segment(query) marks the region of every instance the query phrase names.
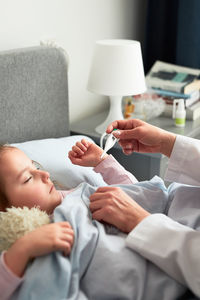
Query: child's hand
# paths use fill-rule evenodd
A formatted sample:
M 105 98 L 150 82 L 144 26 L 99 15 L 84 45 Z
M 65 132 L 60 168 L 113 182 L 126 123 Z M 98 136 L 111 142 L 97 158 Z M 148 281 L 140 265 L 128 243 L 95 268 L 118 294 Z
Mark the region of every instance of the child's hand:
M 71 250 L 74 240 L 74 235 L 73 230 L 71 226 L 68 222 L 60 222 L 44 225 L 26 234 L 22 237 L 17 240 L 5 253 L 4 257 L 6 265 L 12 272 L 18 276 L 22 276 L 28 263 L 30 259 L 50 253 L 54 251 L 62 251 L 66 255 L 70 254 Z
M 100 147 L 93 143 L 85 140 L 85 139 L 80 140 L 82 141 L 77 142 L 75 146 L 73 146 L 71 151 L 69 151 L 68 156 L 72 163 L 76 165 L 91 167 L 95 167 L 104 159 L 109 155 L 106 154 L 102 159 L 101 157 L 101 153 L 102 155 L 103 151 Z
M 57 223 L 53 223 L 45 225 L 44 225 L 29 233 L 24 236 L 24 241 L 28 241 L 29 246 L 28 247 L 28 251 L 31 258 L 39 256 L 50 253 L 54 251 L 61 251 L 66 255 L 70 254 L 74 239 L 74 234 L 73 230 L 71 226 L 68 222 L 59 222 Z

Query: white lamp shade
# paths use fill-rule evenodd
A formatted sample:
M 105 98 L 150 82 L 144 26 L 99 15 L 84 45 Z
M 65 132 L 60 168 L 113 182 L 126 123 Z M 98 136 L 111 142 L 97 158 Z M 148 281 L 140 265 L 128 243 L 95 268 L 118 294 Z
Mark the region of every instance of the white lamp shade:
M 141 94 L 146 90 L 146 86 L 143 65 L 140 42 L 132 40 L 102 40 L 96 42 L 94 54 L 90 71 L 88 82 L 88 90 L 95 93 L 103 95 L 114 96 L 124 96 Z

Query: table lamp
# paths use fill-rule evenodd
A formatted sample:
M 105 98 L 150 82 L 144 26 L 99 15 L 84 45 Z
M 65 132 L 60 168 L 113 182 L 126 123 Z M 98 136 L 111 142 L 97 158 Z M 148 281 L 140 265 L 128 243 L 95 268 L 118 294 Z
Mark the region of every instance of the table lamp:
M 96 42 L 94 54 L 89 75 L 88 84 L 87 88 L 92 92 L 103 95 L 109 96 L 110 100 L 110 109 L 106 120 L 100 125 L 96 127 L 96 131 L 101 134 L 104 133 L 108 125 L 115 120 L 123 119 L 122 108 L 122 97 L 135 95 L 143 93 L 146 89 L 146 87 L 140 43 L 141 42 L 133 40 L 124 40 L 112 39 L 110 40 L 101 40 Z

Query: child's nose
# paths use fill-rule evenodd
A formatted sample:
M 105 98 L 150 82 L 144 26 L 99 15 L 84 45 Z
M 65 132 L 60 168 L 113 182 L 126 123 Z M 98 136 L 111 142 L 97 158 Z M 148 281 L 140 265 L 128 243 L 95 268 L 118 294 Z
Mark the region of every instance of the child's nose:
M 39 170 L 40 174 L 41 177 L 44 182 L 47 182 L 50 177 L 50 176 L 49 172 L 41 170 Z

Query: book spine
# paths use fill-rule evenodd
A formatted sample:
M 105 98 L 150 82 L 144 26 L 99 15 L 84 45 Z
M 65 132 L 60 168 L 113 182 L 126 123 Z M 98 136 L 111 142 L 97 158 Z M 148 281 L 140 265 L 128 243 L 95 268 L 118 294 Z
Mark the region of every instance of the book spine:
M 198 81 L 200 74 L 200 70 L 198 69 L 191 68 L 168 63 L 159 60 L 155 62 L 146 76 L 146 82 L 148 87 L 150 87 L 167 91 L 172 92 L 183 94 L 189 94 L 193 91 L 198 89 L 198 85 L 196 88 L 196 81 Z M 182 95 L 181 98 L 185 98 Z
M 191 93 L 191 97 L 183 100 L 185 100 L 185 105 L 186 107 L 190 106 L 195 103 L 200 99 L 200 92 L 198 91 L 194 91 L 196 92 Z M 173 97 L 168 97 L 170 96 L 166 97 L 167 96 L 163 97 L 165 96 L 162 97 L 166 104 L 173 104 L 173 101 L 177 98 Z
M 186 99 L 190 98 L 191 95 L 189 94 L 179 93 L 166 90 L 159 89 L 155 88 L 152 87 L 152 88 L 156 94 L 158 94 L 162 96 L 168 96 L 176 98 L 181 98 Z

